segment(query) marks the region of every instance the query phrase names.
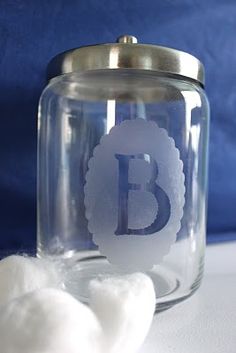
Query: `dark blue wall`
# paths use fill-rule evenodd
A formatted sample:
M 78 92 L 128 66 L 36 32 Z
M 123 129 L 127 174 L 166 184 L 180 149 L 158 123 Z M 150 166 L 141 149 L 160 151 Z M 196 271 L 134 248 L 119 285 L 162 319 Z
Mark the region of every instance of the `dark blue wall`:
M 164 45 L 188 51 L 201 59 L 206 67 L 206 86 L 211 106 L 212 118 L 210 148 L 209 213 L 208 229 L 210 241 L 234 238 L 236 231 L 236 119 L 235 115 L 236 99 L 236 1 L 190 0 L 131 0 L 108 1 L 102 0 L 42 0 L 38 1 L 0 0 L 0 172 L 0 249 L 33 249 L 35 245 L 36 228 L 36 119 L 38 98 L 44 85 L 45 69 L 50 58 L 56 54 L 69 48 L 93 43 L 114 41 L 119 34 L 128 33 L 135 35 L 143 42 Z

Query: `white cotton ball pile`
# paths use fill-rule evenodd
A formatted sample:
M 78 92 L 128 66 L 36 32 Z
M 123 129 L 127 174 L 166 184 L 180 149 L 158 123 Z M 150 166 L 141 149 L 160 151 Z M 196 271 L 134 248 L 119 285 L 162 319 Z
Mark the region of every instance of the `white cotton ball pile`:
M 3 305 L 11 300 L 27 293 L 41 288 L 50 287 L 60 288 L 62 285 L 61 274 L 57 265 L 51 261 L 30 257 L 13 255 L 6 258 L 0 261 L 0 306 Z
M 135 353 L 141 346 L 147 334 L 151 324 L 155 308 L 155 293 L 152 281 L 149 277 L 141 273 L 117 277 L 111 277 L 101 280 L 97 279 L 90 282 L 91 303 L 91 307 L 102 324 L 107 349 L 106 352 L 113 353 Z
M 143 342 L 150 326 L 155 308 L 155 294 L 153 284 L 149 277 L 141 273 L 117 277 L 93 280 L 90 284 L 91 302 L 91 309 L 81 303 L 69 294 L 62 290 L 62 266 L 58 263 L 40 259 L 18 256 L 10 256 L 0 262 L 0 353 L 136 353 Z
M 0 349 L 2 353 L 108 353 L 102 347 L 102 329 L 94 313 L 87 307 L 75 299 L 69 294 L 64 291 L 53 289 L 42 289 L 27 294 L 10 302 L 6 307 L 2 307 L 0 311 Z

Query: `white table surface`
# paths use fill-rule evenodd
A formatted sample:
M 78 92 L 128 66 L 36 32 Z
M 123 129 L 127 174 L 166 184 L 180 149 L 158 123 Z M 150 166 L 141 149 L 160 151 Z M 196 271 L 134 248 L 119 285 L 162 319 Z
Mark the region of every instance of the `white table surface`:
M 216 245 L 211 245 L 207 247 L 205 273 L 204 279 L 200 289 L 189 299 L 176 306 L 171 309 L 156 315 L 154 318 L 152 327 L 140 353 L 236 353 L 236 242 L 232 242 Z

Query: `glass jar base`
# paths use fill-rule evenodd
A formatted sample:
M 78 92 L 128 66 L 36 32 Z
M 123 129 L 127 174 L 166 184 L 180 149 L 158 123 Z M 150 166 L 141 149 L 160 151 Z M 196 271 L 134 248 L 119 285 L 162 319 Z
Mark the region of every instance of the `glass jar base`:
M 66 290 L 79 300 L 89 305 L 89 284 L 91 280 L 99 277 L 103 278 L 116 275 L 123 275 L 129 273 L 118 268 L 110 264 L 105 257 L 98 255 L 97 251 L 92 252 L 88 252 L 86 257 L 84 253 L 82 258 L 80 254 L 75 254 L 72 259 L 70 259 L 67 265 L 66 273 L 64 282 Z M 202 275 L 201 271 L 192 286 L 188 290 L 183 286 L 184 280 L 177 273 L 160 265 L 145 273 L 147 274 L 152 278 L 156 293 L 156 312 L 160 312 L 168 309 L 174 305 L 186 299 L 194 293 L 200 285 Z

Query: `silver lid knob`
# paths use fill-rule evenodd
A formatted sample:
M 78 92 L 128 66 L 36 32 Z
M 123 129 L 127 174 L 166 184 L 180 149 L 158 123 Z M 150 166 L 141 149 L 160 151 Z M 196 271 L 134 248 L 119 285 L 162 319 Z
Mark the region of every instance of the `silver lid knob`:
M 136 37 L 131 35 L 123 35 L 119 37 L 118 36 L 117 43 L 135 44 L 139 42 L 138 41 Z

